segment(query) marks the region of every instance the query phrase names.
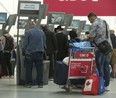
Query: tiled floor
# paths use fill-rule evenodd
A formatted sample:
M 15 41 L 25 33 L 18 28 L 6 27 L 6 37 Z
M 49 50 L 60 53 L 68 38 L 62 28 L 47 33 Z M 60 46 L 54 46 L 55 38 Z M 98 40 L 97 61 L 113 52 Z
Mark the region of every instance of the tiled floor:
M 22 86 L 17 86 L 15 80 L 16 79 L 0 79 L 0 98 L 93 98 L 91 97 L 98 98 L 116 98 L 116 79 L 111 79 L 110 91 L 103 93 L 105 94 L 95 96 L 91 95 L 82 95 L 81 92 L 81 88 L 80 90 L 78 89 L 73 89 L 71 94 L 67 93 L 66 91 L 62 89 L 57 85 L 52 82 L 54 81 L 49 81 L 48 85 L 46 85 L 42 88 L 37 88 L 37 86 L 33 86 L 32 88 L 26 88 Z

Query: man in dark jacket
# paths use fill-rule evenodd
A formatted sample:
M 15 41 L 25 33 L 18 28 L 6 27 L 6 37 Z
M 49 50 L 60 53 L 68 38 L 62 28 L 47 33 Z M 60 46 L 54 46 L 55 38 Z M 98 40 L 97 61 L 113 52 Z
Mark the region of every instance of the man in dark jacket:
M 48 25 L 41 25 L 41 27 L 45 34 L 46 38 L 46 50 L 45 48 L 46 52 L 46 56 L 48 56 L 49 61 L 50 59 L 49 73 L 49 78 L 52 79 L 54 75 L 54 54 L 56 54 L 57 50 L 57 40 L 54 32 L 50 31 L 47 26 Z
M 57 34 L 56 35 L 58 48 L 57 57 L 57 61 L 61 61 L 66 57 L 68 56 L 68 39 L 67 34 L 66 36 L 63 32 L 63 28 L 60 26 L 59 25 L 56 29 Z

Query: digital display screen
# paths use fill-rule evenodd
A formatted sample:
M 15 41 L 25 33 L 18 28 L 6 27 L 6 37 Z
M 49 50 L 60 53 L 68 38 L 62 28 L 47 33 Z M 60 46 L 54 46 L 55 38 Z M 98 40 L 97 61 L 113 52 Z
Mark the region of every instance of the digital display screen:
M 47 22 L 49 24 L 55 24 L 64 25 L 64 23 L 65 13 L 48 13 L 48 17 Z
M 83 30 L 86 23 L 86 21 L 80 21 L 80 30 Z
M 89 24 L 87 25 L 84 26 L 84 31 L 89 31 L 91 26 Z
M 24 19 L 20 19 L 19 22 L 19 28 L 21 29 L 25 29 L 26 26 L 28 22 L 28 20 Z
M 6 23 L 7 17 L 7 13 L 0 13 L 0 24 L 2 24 Z
M 71 25 L 67 28 L 80 28 L 80 20 L 72 20 Z

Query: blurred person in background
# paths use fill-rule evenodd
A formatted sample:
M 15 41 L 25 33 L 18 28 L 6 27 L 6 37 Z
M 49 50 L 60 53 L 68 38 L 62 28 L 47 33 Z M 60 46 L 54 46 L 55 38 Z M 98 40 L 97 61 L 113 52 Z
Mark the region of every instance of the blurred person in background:
M 114 30 L 110 30 L 110 37 L 112 42 L 113 48 L 111 60 L 110 64 L 111 62 L 112 69 L 111 76 L 114 78 L 116 78 L 116 37 L 114 33 L 115 33 Z
M 3 50 L 4 49 L 3 45 L 4 47 L 3 42 L 3 37 L 0 37 L 0 79 L 3 75 L 4 76 L 2 68 L 3 66 Z
M 11 54 L 14 49 L 14 39 L 9 33 L 6 29 L 3 33 L 3 37 L 2 35 L 3 41 L 3 46 L 4 44 L 3 48 L 4 46 L 3 53 L 3 67 L 2 67 L 4 75 L 2 78 L 13 78 L 13 75 L 11 63 Z

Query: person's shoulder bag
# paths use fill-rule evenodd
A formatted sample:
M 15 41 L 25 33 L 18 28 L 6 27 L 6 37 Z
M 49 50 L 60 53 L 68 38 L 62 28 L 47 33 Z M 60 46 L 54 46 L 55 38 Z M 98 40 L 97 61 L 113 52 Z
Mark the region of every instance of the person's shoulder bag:
M 108 55 L 112 50 L 112 48 L 108 41 L 109 40 L 105 40 L 101 42 L 102 43 L 96 44 L 94 40 L 95 45 L 98 47 L 98 48 L 103 54 Z M 108 38 L 108 33 L 106 21 L 104 21 L 106 25 L 106 38 Z

